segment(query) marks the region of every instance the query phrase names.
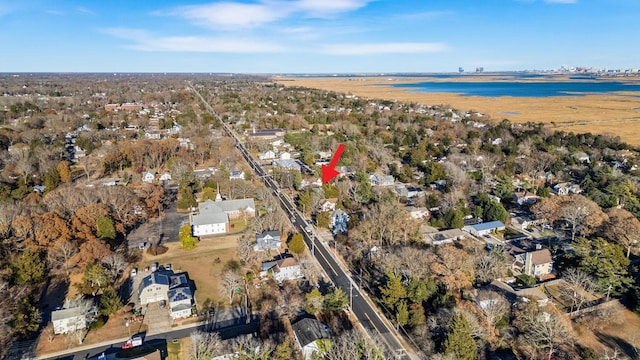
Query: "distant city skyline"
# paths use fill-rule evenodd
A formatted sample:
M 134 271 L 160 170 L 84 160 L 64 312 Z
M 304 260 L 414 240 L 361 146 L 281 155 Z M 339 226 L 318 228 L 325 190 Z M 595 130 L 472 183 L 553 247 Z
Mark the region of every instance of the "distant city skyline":
M 635 41 L 640 33 L 636 24 L 640 14 L 640 0 L 515 0 L 453 1 L 435 0 L 236 0 L 212 1 L 112 1 L 108 2 L 25 0 L 20 2 L 0 0 L 0 30 L 4 34 L 1 43 L 0 72 L 192 72 L 235 73 L 340 73 L 457 72 L 459 67 L 470 73 L 481 67 L 485 72 L 500 71 L 547 70 L 575 67 L 627 70 L 640 68 L 640 50 Z

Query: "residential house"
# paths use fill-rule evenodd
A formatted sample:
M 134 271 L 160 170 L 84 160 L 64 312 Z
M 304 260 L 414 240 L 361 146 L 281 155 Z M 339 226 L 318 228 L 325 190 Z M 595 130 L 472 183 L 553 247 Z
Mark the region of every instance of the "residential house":
M 338 170 L 340 174 L 337 176 L 341 177 L 344 176 L 348 176 L 355 175 L 355 170 L 353 166 L 338 166 L 337 168 L 337 172 Z
M 318 188 L 322 186 L 322 182 L 321 178 L 315 177 L 309 177 L 311 178 L 302 179 L 300 184 L 300 188 L 301 190 L 311 186 L 312 187 Z
M 144 277 L 138 291 L 138 296 L 140 304 L 145 304 L 168 300 L 169 280 L 169 275 L 156 271 L 145 277 Z
M 172 177 L 170 173 L 166 172 L 159 176 L 159 180 L 162 181 L 168 181 L 172 180 Z
M 393 186 L 395 182 L 395 180 L 392 175 L 383 175 L 372 173 L 370 174 L 369 175 L 369 179 L 371 186 Z
M 318 344 L 318 340 L 329 339 L 330 335 L 327 327 L 315 318 L 304 318 L 293 323 L 292 324 L 295 340 L 301 351 L 305 360 L 309 360 L 314 359 L 314 355 L 320 351 Z
M 262 251 L 277 250 L 281 248 L 281 235 L 279 231 L 266 231 L 266 230 L 259 234 L 256 235 L 256 243 L 254 246 L 254 251 Z
M 173 320 L 177 319 L 190 317 L 192 314 L 193 301 L 194 297 L 191 289 L 187 286 L 181 286 L 179 287 L 171 288 L 167 293 L 170 311 L 170 315 Z
M 532 276 L 538 279 L 544 279 L 553 273 L 553 260 L 550 251 L 547 249 L 538 249 L 538 250 L 516 254 L 514 262 L 512 266 L 515 270 L 519 271 L 524 274 Z
M 142 181 L 148 183 L 152 183 L 155 179 L 156 175 L 154 171 L 153 171 L 147 170 L 149 171 L 145 171 L 142 175 Z
M 433 245 L 440 245 L 453 242 L 464 239 L 465 233 L 459 229 L 451 229 L 439 231 L 431 231 L 431 227 L 426 226 L 421 228 L 422 233 L 425 243 Z
M 424 220 L 429 218 L 430 216 L 430 212 L 426 207 L 422 207 L 406 206 L 405 209 L 413 219 L 420 220 Z
M 245 172 L 240 170 L 234 170 L 230 173 L 229 178 L 231 180 L 244 180 L 245 178 Z
M 531 205 L 537 202 L 540 197 L 537 195 L 528 191 L 523 191 L 525 192 L 515 192 L 513 195 L 514 200 L 519 206 L 530 205 Z
M 287 160 L 292 158 L 292 157 L 291 153 L 287 152 L 283 152 L 279 155 L 279 159 L 283 160 Z
M 505 231 L 505 225 L 500 221 L 490 221 L 492 222 L 481 223 L 473 225 L 464 226 L 463 230 L 477 237 L 481 237 L 489 234 L 496 231 Z
M 264 152 L 259 154 L 258 156 L 260 160 L 272 160 L 276 158 L 276 153 L 272 150 L 268 150 Z
M 207 200 L 199 204 L 197 213 L 191 214 L 192 236 L 205 236 L 225 233 L 229 231 L 229 220 L 239 218 L 243 216 L 250 217 L 255 217 L 255 204 L 253 198 L 229 200 L 223 200 L 218 193 L 215 201 Z
M 320 200 L 318 211 L 319 212 L 328 212 L 336 210 L 337 200 L 336 198 L 331 198 L 333 199 L 324 199 Z
M 260 274 L 263 278 L 265 276 L 270 272 L 272 272 L 275 281 L 279 283 L 285 281 L 298 279 L 303 277 L 301 266 L 296 259 L 290 256 L 279 256 L 279 258 L 275 260 L 264 262 L 262 264 L 262 270 Z
M 188 138 L 177 138 L 177 140 L 179 144 L 179 146 L 188 150 L 194 150 L 194 146 L 190 139 Z
M 566 183 L 561 183 L 557 184 L 553 187 L 554 191 L 559 195 L 579 194 L 583 192 L 579 184 L 575 184 L 570 182 L 564 182 Z
M 346 233 L 348 228 L 349 217 L 344 211 L 340 209 L 336 209 L 330 213 L 330 222 L 329 227 L 332 231 L 334 235 Z
M 256 130 L 255 127 L 250 131 L 247 131 L 246 135 L 249 137 L 254 138 L 268 139 L 272 139 L 284 136 L 286 132 L 284 129 L 264 129 Z
M 216 170 L 214 167 L 208 167 L 206 168 L 194 169 L 194 174 L 197 178 L 201 180 L 205 180 L 209 178 L 211 176 L 215 174 Z
M 77 330 L 84 329 L 88 326 L 88 317 L 91 317 L 92 310 L 82 306 L 74 306 L 51 312 L 51 319 L 53 324 L 54 334 L 66 334 Z
M 280 168 L 287 170 L 290 170 L 301 171 L 301 167 L 300 163 L 296 160 L 292 159 L 277 159 L 273 161 L 273 165 Z
M 584 163 L 584 162 L 589 163 L 590 163 L 590 159 L 589 155 L 584 152 L 577 152 L 573 154 L 572 153 L 572 157 L 577 160 Z

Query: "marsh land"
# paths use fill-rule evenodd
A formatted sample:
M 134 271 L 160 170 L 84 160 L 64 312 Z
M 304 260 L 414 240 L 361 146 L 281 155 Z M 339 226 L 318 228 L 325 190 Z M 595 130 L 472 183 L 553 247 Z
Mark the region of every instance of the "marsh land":
M 425 82 L 476 82 L 485 81 L 505 82 L 514 81 L 536 83 L 543 81 L 568 81 L 569 77 L 563 76 L 536 78 L 516 78 L 505 76 L 478 76 L 470 75 L 462 77 L 422 77 L 418 78 L 404 77 L 318 77 L 296 78 L 275 78 L 277 82 L 287 86 L 300 86 L 353 94 L 364 98 L 389 99 L 433 105 L 440 104 L 463 110 L 475 111 L 485 114 L 498 121 L 506 118 L 515 123 L 542 122 L 554 129 L 577 133 L 590 132 L 596 134 L 605 134 L 619 136 L 624 141 L 634 145 L 640 145 L 640 98 L 637 92 L 617 92 L 594 94 L 575 94 L 580 96 L 519 97 L 511 96 L 470 96 L 448 92 L 420 92 L 413 88 L 400 87 L 397 85 Z M 606 78 L 601 81 L 622 81 L 632 84 L 640 84 L 640 78 L 630 78 L 614 79 Z

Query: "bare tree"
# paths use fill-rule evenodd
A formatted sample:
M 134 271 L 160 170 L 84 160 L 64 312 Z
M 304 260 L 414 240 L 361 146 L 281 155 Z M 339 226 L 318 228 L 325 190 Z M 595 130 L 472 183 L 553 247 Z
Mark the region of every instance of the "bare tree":
M 531 303 L 523 304 L 524 309 L 520 309 L 516 315 L 516 319 L 515 323 L 521 333 L 519 338 L 525 346 L 529 348 L 531 357 L 537 357 L 541 353 L 545 355 L 545 358 L 552 358 L 553 354 L 557 352 L 562 345 L 569 344 L 573 338 L 573 333 L 568 319 L 551 306 L 549 306 L 538 310 L 536 303 Z
M 571 312 L 580 310 L 582 306 L 593 294 L 597 288 L 597 284 L 595 280 L 592 276 L 581 270 L 578 270 L 574 268 L 569 268 L 563 275 L 563 279 L 567 285 L 560 288 L 561 292 L 560 294 L 563 299 L 571 302 Z
M 626 248 L 626 256 L 629 258 L 632 246 L 640 241 L 640 221 L 631 213 L 625 209 L 611 208 L 607 213 L 609 218 L 608 222 L 605 223 L 604 230 L 606 237 L 610 240 L 618 243 Z
M 77 340 L 78 344 L 82 345 L 88 331 L 89 325 L 95 321 L 95 317 L 93 301 L 84 297 L 77 300 L 71 302 L 70 308 L 78 308 L 80 313 L 84 315 L 84 319 L 76 318 L 77 323 L 73 325 L 74 330 L 72 330 L 72 336 Z
M 234 295 L 240 287 L 241 283 L 239 275 L 234 272 L 230 270 L 225 270 L 222 274 L 220 280 L 220 290 L 221 294 L 229 299 L 229 304 L 232 304 L 233 302 Z
M 195 331 L 190 334 L 190 345 L 187 354 L 187 359 L 192 360 L 210 360 L 222 354 L 224 350 L 224 345 L 218 333 L 210 333 L 199 331 Z
M 484 314 L 489 324 L 493 326 L 501 319 L 508 315 L 510 307 L 508 302 L 503 295 L 497 292 L 489 290 L 480 290 L 476 298 L 480 308 Z
M 103 258 L 102 263 L 104 264 L 114 280 L 118 277 L 118 275 L 124 271 L 128 264 L 125 258 L 122 254 L 118 253 L 112 253 Z
M 477 280 L 482 283 L 488 283 L 503 276 L 505 272 L 505 257 L 499 250 L 494 249 L 487 254 L 484 249 L 479 249 L 474 258 L 474 265 Z
M 47 255 L 48 260 L 51 268 L 58 268 L 65 272 L 68 276 L 70 273 L 70 271 L 75 265 L 73 261 L 74 256 L 78 253 L 79 249 L 77 245 L 73 241 L 69 240 L 65 240 L 57 243 L 55 247 L 50 250 Z

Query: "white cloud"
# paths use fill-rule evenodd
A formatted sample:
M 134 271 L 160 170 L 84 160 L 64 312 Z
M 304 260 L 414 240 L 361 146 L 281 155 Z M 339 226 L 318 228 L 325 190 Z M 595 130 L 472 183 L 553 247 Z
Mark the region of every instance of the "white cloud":
M 301 12 L 306 13 L 306 16 L 313 17 L 319 17 L 334 16 L 340 13 L 353 11 L 361 8 L 367 5 L 372 0 L 301 0 L 292 2 L 292 6 Z
M 422 12 L 399 15 L 398 18 L 406 19 L 411 20 L 430 20 L 441 17 L 448 16 L 455 13 L 451 11 L 429 11 L 427 12 Z
M 145 30 L 124 28 L 113 28 L 104 30 L 103 32 L 113 36 L 131 41 L 132 45 L 127 45 L 128 48 L 141 51 L 182 52 L 225 53 L 266 53 L 281 52 L 285 50 L 282 45 L 266 41 L 252 39 L 221 37 L 183 36 L 155 36 Z
M 156 11 L 156 15 L 171 15 L 194 21 L 197 25 L 216 29 L 229 30 L 239 28 L 252 28 L 289 18 L 293 16 L 299 16 L 309 18 L 321 18 L 332 17 L 347 12 L 356 10 L 367 5 L 372 0 L 261 0 L 257 2 L 247 3 L 225 1 L 206 4 L 177 7 L 167 11 Z
M 554 4 L 574 4 L 578 2 L 578 0 L 544 0 L 545 3 Z
M 323 52 L 334 55 L 364 55 L 387 54 L 406 54 L 429 53 L 436 53 L 448 51 L 448 47 L 442 43 L 385 43 L 363 44 L 359 44 L 332 44 L 324 47 Z
M 193 20 L 200 25 L 209 27 L 218 28 L 254 27 L 275 21 L 285 18 L 288 14 L 287 10 L 282 10 L 267 3 L 251 4 L 228 2 L 221 2 L 203 5 L 197 5 L 180 7 L 173 10 L 169 14 Z
M 77 11 L 81 13 L 92 15 L 97 15 L 93 11 L 85 7 L 80 6 L 76 8 L 76 12 Z
M 65 15 L 64 12 L 56 10 L 45 10 L 46 13 L 52 15 L 59 16 L 63 16 Z

